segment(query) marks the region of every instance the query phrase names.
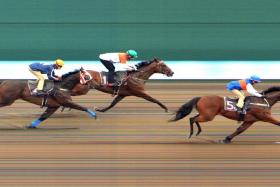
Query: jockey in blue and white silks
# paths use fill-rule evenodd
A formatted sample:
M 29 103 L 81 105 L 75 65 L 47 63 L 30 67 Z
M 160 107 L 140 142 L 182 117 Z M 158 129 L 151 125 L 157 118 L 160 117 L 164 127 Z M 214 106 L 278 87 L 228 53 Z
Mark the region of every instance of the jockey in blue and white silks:
M 64 63 L 64 61 L 60 59 L 58 59 L 52 64 L 37 63 L 33 63 L 29 65 L 29 69 L 31 73 L 35 76 L 36 76 L 39 81 L 37 85 L 37 88 L 32 91 L 32 94 L 37 94 L 38 92 L 42 92 L 44 84 L 44 82 L 45 78 L 44 78 L 43 74 L 46 74 L 50 80 L 59 80 L 60 78 L 60 77 L 55 75 L 54 73 L 54 69 L 59 69 L 63 67 Z

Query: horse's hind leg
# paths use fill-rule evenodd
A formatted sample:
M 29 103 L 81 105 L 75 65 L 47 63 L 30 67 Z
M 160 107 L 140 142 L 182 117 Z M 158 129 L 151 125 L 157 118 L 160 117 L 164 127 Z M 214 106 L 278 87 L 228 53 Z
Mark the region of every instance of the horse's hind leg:
M 235 132 L 228 136 L 223 140 L 223 143 L 230 143 L 233 138 L 238 135 L 242 133 L 251 126 L 254 122 L 243 122 L 236 130 Z
M 189 139 L 193 134 L 193 123 L 195 123 L 198 129 L 197 133 L 196 134 L 197 137 L 202 131 L 202 129 L 199 123 L 199 122 L 203 122 L 212 121 L 214 119 L 215 115 L 212 115 L 211 113 L 211 115 L 207 113 L 200 113 L 195 116 L 190 118 L 190 132 Z
M 198 129 L 197 133 L 196 134 L 197 137 L 202 131 L 201 127 L 199 123 L 200 122 L 195 122 Z
M 35 120 L 28 126 L 26 127 L 29 128 L 37 128 L 38 125 L 43 121 L 49 118 L 52 114 L 56 112 L 59 107 L 48 107 L 45 111 L 39 118 Z
M 200 125 L 196 120 L 196 119 L 199 115 L 198 113 L 196 116 L 192 117 L 189 119 L 190 123 L 190 133 L 189 138 L 191 138 L 193 134 L 193 123 L 195 123 L 198 129 L 198 132 L 196 134 L 197 137 L 201 132 L 202 130 Z
M 125 97 L 125 96 L 116 95 L 111 103 L 108 107 L 100 108 L 96 108 L 96 111 L 103 112 L 105 112 L 113 107 Z
M 191 138 L 193 134 L 193 123 L 195 122 L 195 118 L 199 115 L 195 115 L 197 116 L 192 117 L 189 119 L 190 127 L 190 131 L 189 138 Z

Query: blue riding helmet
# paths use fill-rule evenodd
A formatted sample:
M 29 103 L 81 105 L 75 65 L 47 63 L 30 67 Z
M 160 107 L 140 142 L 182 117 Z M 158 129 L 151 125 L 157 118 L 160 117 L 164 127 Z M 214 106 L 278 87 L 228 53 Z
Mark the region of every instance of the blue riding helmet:
M 260 77 L 256 75 L 252 75 L 250 78 L 251 81 L 257 82 L 261 82 L 261 78 Z

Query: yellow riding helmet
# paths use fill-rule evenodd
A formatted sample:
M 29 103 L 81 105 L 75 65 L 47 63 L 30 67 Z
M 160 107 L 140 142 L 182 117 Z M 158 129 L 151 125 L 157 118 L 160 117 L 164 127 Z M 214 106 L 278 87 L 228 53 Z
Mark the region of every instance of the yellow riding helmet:
M 61 67 L 59 68 L 63 67 L 64 63 L 64 61 L 60 59 L 56 59 L 58 60 L 55 60 L 55 64 L 59 67 Z

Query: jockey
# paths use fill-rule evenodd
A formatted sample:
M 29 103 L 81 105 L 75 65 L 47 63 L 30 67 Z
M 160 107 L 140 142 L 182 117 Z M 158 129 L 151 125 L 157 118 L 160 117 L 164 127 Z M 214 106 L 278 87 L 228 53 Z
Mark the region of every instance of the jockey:
M 126 64 L 126 62 L 135 58 L 137 58 L 137 52 L 134 50 L 128 50 L 127 52 L 113 53 L 107 53 L 101 54 L 100 53 L 99 58 L 101 62 L 108 70 L 108 82 L 110 86 L 116 86 L 115 79 L 114 81 L 115 68 L 114 64 L 117 63 L 121 65 L 122 69 L 127 70 L 135 70 L 135 66 Z
M 43 74 L 47 74 L 48 79 L 50 80 L 54 80 L 58 81 L 62 78 L 56 75 L 55 76 L 54 69 L 60 69 L 63 67 L 64 63 L 64 61 L 60 59 L 56 59 L 53 64 L 34 63 L 33 63 L 29 65 L 29 69 L 32 74 L 36 76 L 39 81 L 37 85 L 37 88 L 32 91 L 32 94 L 36 95 L 37 94 L 42 93 L 45 78 L 44 78 Z
M 252 95 L 258 97 L 263 97 L 263 95 L 262 95 L 255 90 L 252 85 L 256 83 L 257 83 L 261 82 L 261 78 L 256 75 L 254 75 L 249 78 L 236 81 L 232 81 L 227 84 L 227 90 L 228 90 L 235 94 L 239 99 L 237 104 L 236 105 L 238 108 L 239 112 L 241 112 L 244 105 L 244 101 L 245 97 L 243 93 L 240 91 L 242 90 L 246 91 Z

